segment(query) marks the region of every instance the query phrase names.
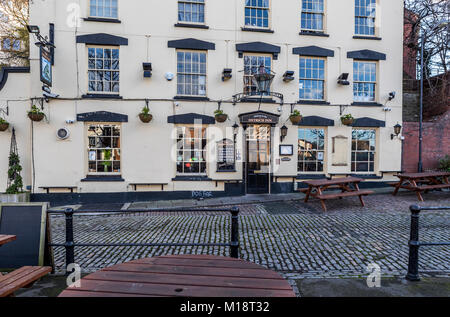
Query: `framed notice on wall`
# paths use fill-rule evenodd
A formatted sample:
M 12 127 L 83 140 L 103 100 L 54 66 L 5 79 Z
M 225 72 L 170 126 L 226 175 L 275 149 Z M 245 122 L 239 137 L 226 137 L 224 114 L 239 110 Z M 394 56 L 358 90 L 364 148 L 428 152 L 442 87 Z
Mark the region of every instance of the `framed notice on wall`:
M 280 156 L 293 156 L 293 145 L 280 145 Z
M 235 171 L 235 145 L 233 141 L 229 139 L 223 139 L 217 143 L 217 172 Z
M 40 76 L 41 82 L 49 86 L 50 88 L 52 85 L 52 59 L 50 51 L 48 51 L 45 47 L 41 46 L 40 51 Z

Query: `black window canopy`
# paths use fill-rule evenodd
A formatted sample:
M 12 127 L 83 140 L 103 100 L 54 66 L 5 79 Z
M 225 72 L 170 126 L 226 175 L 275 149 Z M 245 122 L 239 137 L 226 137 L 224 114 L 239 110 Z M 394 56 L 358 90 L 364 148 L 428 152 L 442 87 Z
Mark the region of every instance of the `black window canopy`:
M 183 49 L 204 50 L 215 50 L 215 43 L 208 42 L 191 38 L 187 38 L 189 39 L 184 39 L 178 40 L 168 41 L 168 47 L 170 48 Z
M 77 121 L 84 122 L 128 122 L 128 116 L 126 115 L 104 111 L 99 111 L 97 112 L 93 112 L 77 114 Z
M 374 119 L 366 117 L 361 118 L 357 119 L 356 119 L 352 125 L 354 127 L 384 127 L 386 126 L 386 122 L 384 121 Z
M 334 51 L 316 46 L 307 46 L 305 47 L 301 47 L 293 48 L 293 54 L 304 56 L 323 57 L 334 57 Z
M 213 117 L 200 114 L 193 113 L 189 113 L 187 114 L 183 114 L 171 116 L 168 117 L 168 123 L 177 124 L 193 124 L 198 123 L 195 121 L 201 121 L 202 124 L 215 124 L 215 118 Z
M 236 44 L 236 49 L 239 53 L 239 58 L 242 58 L 244 52 L 261 53 L 268 53 L 273 55 L 273 59 L 276 60 L 278 59 L 278 55 L 281 51 L 281 47 L 273 45 L 267 43 L 259 42 L 249 42 L 251 43 L 246 43 Z
M 335 124 L 334 120 L 329 119 L 317 116 L 310 116 L 306 117 L 303 117 L 301 121 L 298 125 L 301 126 L 313 126 L 317 127 L 334 126 Z
M 76 41 L 78 43 L 83 43 L 93 45 L 107 45 L 122 46 L 120 45 L 127 46 L 128 44 L 128 39 L 126 38 L 104 33 L 96 33 L 98 34 L 93 34 L 83 35 L 77 36 Z
M 386 54 L 366 49 L 366 50 L 351 51 L 347 53 L 347 58 L 357 59 L 362 60 L 372 60 L 376 61 L 381 60 L 386 60 Z

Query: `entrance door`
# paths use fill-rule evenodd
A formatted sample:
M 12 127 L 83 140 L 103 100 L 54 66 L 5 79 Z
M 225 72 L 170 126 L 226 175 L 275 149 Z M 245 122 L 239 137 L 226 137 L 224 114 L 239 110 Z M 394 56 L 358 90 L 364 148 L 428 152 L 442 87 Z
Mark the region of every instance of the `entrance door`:
M 270 160 L 271 154 L 271 125 L 249 125 L 246 131 L 247 156 L 246 161 L 246 188 L 248 194 L 258 194 L 269 193 L 270 172 L 271 164 Z

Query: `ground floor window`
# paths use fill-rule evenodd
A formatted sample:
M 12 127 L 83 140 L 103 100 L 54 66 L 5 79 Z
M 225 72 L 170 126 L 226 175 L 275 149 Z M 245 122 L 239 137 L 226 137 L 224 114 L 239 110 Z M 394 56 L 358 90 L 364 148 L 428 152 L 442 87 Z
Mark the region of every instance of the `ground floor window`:
M 206 135 L 206 128 L 188 127 L 177 127 L 177 174 L 206 174 L 206 146 L 207 142 Z
M 351 168 L 352 172 L 374 172 L 374 167 L 376 148 L 376 130 L 352 130 L 352 163 Z
M 120 125 L 102 124 L 92 124 L 88 126 L 88 167 L 89 173 L 121 173 L 121 143 L 120 139 L 121 135 L 121 129 Z
M 323 172 L 324 170 L 325 139 L 325 129 L 298 129 L 298 172 L 302 173 L 309 172 Z
M 233 140 L 227 139 L 223 139 L 217 143 L 217 171 L 221 172 L 234 171 L 235 169 L 235 145 Z

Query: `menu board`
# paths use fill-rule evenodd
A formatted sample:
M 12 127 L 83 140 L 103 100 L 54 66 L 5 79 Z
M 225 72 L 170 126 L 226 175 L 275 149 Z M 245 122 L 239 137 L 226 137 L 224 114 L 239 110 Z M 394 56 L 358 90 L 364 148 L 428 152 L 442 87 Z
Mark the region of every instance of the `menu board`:
M 235 167 L 235 146 L 233 141 L 229 139 L 223 139 L 217 143 L 217 155 L 218 169 L 221 170 L 227 170 L 234 169 Z

